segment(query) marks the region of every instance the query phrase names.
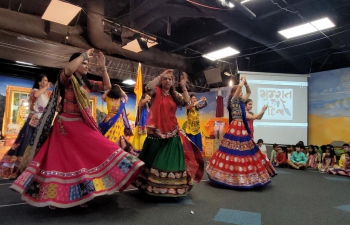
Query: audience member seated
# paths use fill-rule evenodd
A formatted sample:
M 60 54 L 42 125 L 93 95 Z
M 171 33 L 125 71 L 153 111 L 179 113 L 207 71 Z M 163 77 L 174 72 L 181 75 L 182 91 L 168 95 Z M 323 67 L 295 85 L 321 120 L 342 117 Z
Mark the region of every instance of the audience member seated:
M 343 144 L 342 148 L 344 151 L 344 153 L 340 156 L 339 163 L 339 168 L 345 169 L 346 155 L 347 152 L 350 152 L 349 144 Z
M 303 141 L 299 141 L 298 144 L 300 145 L 300 149 L 302 153 L 303 152 L 306 156 L 307 152 L 306 154 L 306 149 Z
M 274 143 L 276 144 L 273 144 L 273 151 L 272 149 L 271 154 L 270 161 L 273 166 L 277 165 L 276 164 L 276 157 L 277 151 L 279 148 L 278 144 Z
M 258 145 L 260 150 L 266 155 L 267 155 L 267 151 L 266 146 L 263 144 L 263 140 L 261 139 L 260 138 L 257 142 Z
M 321 162 L 322 158 L 321 160 L 322 157 L 320 153 L 319 152 L 319 146 L 315 145 L 314 144 L 314 149 L 317 155 L 318 159 L 317 158 L 318 163 L 322 163 Z
M 337 175 L 350 176 L 350 151 L 348 151 L 343 155 L 345 155 L 344 166 L 344 168 L 329 168 L 327 172 L 332 174 Z M 344 149 L 344 144 L 343 147 Z
M 333 166 L 337 168 L 340 166 L 336 165 L 336 156 L 334 148 L 334 146 L 330 144 L 327 144 L 326 146 L 326 150 L 329 149 L 330 149 L 330 153 L 333 155 L 334 161 L 334 165 Z M 325 154 L 325 152 L 322 157 L 323 158 Z
M 288 161 L 289 166 L 296 169 L 305 169 L 306 167 L 307 159 L 305 154 L 301 151 L 301 147 L 300 144 L 296 144 L 295 147 L 295 151 L 293 153 L 290 161 Z
M 293 153 L 294 153 L 294 150 L 295 146 L 293 145 L 287 145 L 287 158 L 288 156 L 287 160 L 290 161 Z
M 288 167 L 287 160 L 287 156 L 286 152 L 282 150 L 283 149 L 279 147 L 277 150 L 276 161 L 276 166 L 279 167 L 285 168 Z
M 319 168 L 319 170 L 322 174 L 323 173 L 327 172 L 328 169 L 333 168 L 333 167 L 335 164 L 335 160 L 334 149 L 333 152 L 331 148 L 327 146 L 326 151 L 324 154 L 322 161 L 321 168 Z
M 306 156 L 307 156 L 307 167 L 309 168 L 313 168 L 317 169 L 318 163 L 318 155 L 316 151 L 315 150 L 313 145 L 310 145 L 308 148 L 308 152 Z

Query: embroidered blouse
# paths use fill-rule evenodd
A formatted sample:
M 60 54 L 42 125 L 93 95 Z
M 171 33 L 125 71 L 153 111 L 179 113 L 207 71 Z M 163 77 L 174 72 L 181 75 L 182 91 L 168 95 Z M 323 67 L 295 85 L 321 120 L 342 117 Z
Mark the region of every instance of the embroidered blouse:
M 36 98 L 34 95 L 35 92 L 39 90 L 37 89 L 32 89 L 29 99 L 30 104 L 29 108 L 32 115 L 36 115 L 39 119 L 40 118 L 45 108 L 48 103 L 49 99 L 49 94 L 50 93 L 46 92 L 42 94 L 38 97 Z
M 233 120 L 237 119 L 242 120 L 242 111 L 239 104 L 239 101 L 241 101 L 241 99 L 234 99 L 233 96 L 230 102 L 231 114 Z
M 148 114 L 147 123 L 148 135 L 155 136 L 161 138 L 169 138 L 177 135 L 178 131 L 178 123 L 176 115 L 177 106 L 173 99 L 171 95 L 165 95 L 162 91 L 160 87 L 155 87 L 155 95 L 153 99 L 152 105 Z M 176 94 L 180 100 L 183 107 L 187 104 L 184 100 L 183 96 L 180 93 L 176 92 Z
M 197 135 L 199 132 L 200 134 L 200 126 L 199 113 L 199 109 L 201 109 L 207 106 L 207 101 L 203 101 L 198 104 L 198 105 L 191 107 L 193 108 L 188 109 L 187 114 L 187 118 L 186 133 L 188 134 Z
M 61 72 L 60 78 L 60 82 L 64 85 L 65 85 L 65 94 L 64 99 L 60 100 L 65 102 L 63 102 L 63 108 L 61 112 L 73 114 L 80 114 L 80 111 L 76 100 L 71 81 L 71 77 L 66 77 L 63 72 L 62 74 Z M 92 86 L 91 90 L 84 84 L 83 88 L 89 93 L 92 92 L 100 92 L 104 91 L 104 86 L 102 81 L 97 81 L 89 80 Z

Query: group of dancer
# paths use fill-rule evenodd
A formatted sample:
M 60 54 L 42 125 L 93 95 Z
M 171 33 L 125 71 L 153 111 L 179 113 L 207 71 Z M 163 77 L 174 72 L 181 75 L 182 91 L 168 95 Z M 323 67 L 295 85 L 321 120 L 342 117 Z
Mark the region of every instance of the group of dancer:
M 26 202 L 36 207 L 65 208 L 76 206 L 87 207 L 86 203 L 95 197 L 122 191 L 131 184 L 150 195 L 170 197 L 187 196 L 195 182 L 200 182 L 204 172 L 204 165 L 199 127 L 198 110 L 206 106 L 207 102 L 205 97 L 196 102 L 196 97 L 189 95 L 186 87 L 187 79 L 186 73 L 181 74 L 180 84 L 182 94 L 176 91 L 173 70 L 166 70 L 146 85 L 144 95 L 140 101 L 134 135 L 138 137 L 130 143 L 126 137 L 132 135 L 125 111 L 125 105 L 128 99 L 124 91 L 117 85 L 112 86 L 105 65 L 105 56 L 100 52 L 97 57 L 97 62 L 101 69 L 103 81 L 94 81 L 87 78 L 89 61 L 92 57 L 94 49 L 90 49 L 85 52 L 72 55 L 66 67 L 59 73 L 57 81 L 49 99 L 48 90 L 51 86 L 46 76 L 41 76 L 31 92 L 30 105 L 31 112 L 15 143 L 2 159 L 0 173 L 2 178 L 16 178 L 10 188 L 19 192 Z M 228 101 L 228 106 L 232 120 L 219 148 L 209 160 L 206 171 L 211 181 L 233 188 L 250 188 L 267 185 L 276 172 L 252 138 L 252 133 L 250 129 L 244 104 L 250 95 L 250 89 L 246 80 L 243 76 L 240 83 L 232 88 Z M 108 113 L 98 126 L 92 116 L 89 105 L 89 93 L 106 91 L 103 97 L 107 104 Z M 176 116 L 177 108 L 186 107 L 188 116 L 191 120 L 185 132 L 180 129 Z M 263 112 L 256 115 L 250 115 L 251 120 L 261 118 Z M 242 86 L 247 88 L 247 94 L 242 98 Z

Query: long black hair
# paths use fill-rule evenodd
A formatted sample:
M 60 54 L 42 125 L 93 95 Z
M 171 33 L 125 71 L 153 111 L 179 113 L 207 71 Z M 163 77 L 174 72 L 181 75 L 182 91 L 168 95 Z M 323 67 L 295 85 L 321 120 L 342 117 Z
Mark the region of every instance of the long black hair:
M 233 120 L 232 113 L 231 102 L 232 98 L 234 95 L 238 87 L 238 85 L 234 85 L 231 90 L 230 93 L 230 94 L 227 101 L 227 109 L 229 113 L 229 122 L 230 124 Z
M 316 152 L 314 148 L 314 145 L 309 145 L 308 150 L 309 155 L 313 155 L 317 153 Z
M 41 82 L 44 77 L 48 77 L 44 74 L 41 74 L 37 75 L 37 76 L 33 85 L 32 89 L 39 89 L 40 88 L 39 83 L 40 82 Z
M 115 86 L 114 84 L 112 88 L 107 94 L 107 95 L 109 98 L 118 99 L 122 97 L 122 94 L 121 89 L 119 85 L 115 84 Z

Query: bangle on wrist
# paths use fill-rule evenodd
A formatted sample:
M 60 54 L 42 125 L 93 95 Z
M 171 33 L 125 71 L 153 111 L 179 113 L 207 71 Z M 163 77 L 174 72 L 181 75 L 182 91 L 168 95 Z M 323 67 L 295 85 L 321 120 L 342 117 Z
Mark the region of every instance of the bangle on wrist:
M 84 61 L 89 59 L 87 54 L 88 53 L 84 52 L 80 55 L 83 57 Z
M 101 71 L 101 72 L 105 72 L 107 69 L 105 65 L 104 67 L 100 67 Z

